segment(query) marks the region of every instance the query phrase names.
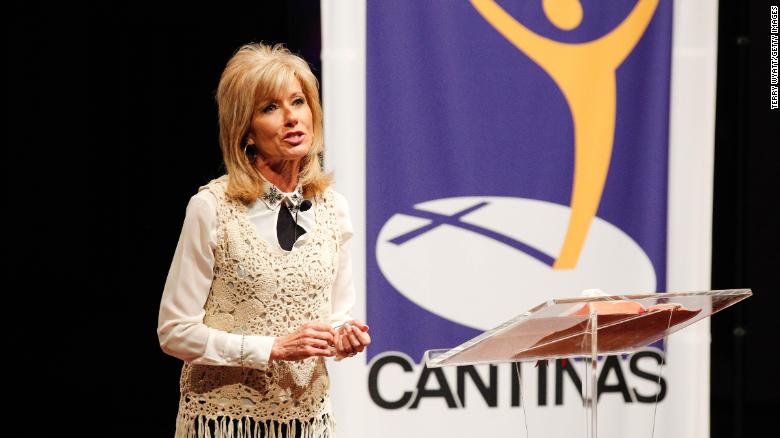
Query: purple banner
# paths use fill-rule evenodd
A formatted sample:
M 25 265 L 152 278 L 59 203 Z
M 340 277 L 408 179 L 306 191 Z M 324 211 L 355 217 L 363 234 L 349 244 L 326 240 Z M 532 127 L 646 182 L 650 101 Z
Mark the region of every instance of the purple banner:
M 578 295 L 582 289 L 601 288 L 608 292 L 646 292 L 665 289 L 666 265 L 667 164 L 672 3 L 647 1 L 581 2 L 581 9 L 557 9 L 540 1 L 408 1 L 367 2 L 367 319 L 374 336 L 369 359 L 388 351 L 402 352 L 418 362 L 426 349 L 450 348 L 549 298 Z

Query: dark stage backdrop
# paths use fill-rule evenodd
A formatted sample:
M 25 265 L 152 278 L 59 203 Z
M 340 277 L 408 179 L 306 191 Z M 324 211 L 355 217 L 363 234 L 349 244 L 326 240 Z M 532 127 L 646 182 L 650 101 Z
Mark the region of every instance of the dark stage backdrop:
M 777 148 L 780 110 L 770 110 L 770 5 L 780 5 L 779 0 L 737 2 L 720 0 L 714 189 L 712 288 L 751 287 L 755 295 L 745 302 L 712 317 L 711 380 L 711 437 L 751 437 L 773 430 L 780 402 L 780 377 L 772 359 L 777 348 L 778 310 L 780 303 L 780 238 L 780 209 L 777 204 L 780 179 Z
M 12 362 L 26 378 L 11 377 L 14 394 L 20 393 L 18 410 L 33 417 L 22 436 L 45 436 L 44 430 L 87 436 L 173 437 L 181 361 L 162 353 L 155 334 L 161 293 L 180 232 L 187 202 L 201 184 L 224 173 L 219 146 L 215 94 L 221 70 L 237 48 L 248 42 L 283 43 L 309 61 L 315 74 L 320 77 L 320 0 L 242 2 L 92 2 L 88 4 L 45 4 L 18 1 L 11 5 L 6 52 L 10 60 L 6 92 L 14 97 L 5 106 L 12 118 L 6 129 L 6 190 L 14 226 L 9 229 L 6 278 L 23 283 L 17 292 L 3 288 L 12 300 L 3 307 L 6 314 L 23 321 L 8 333 Z
M 116 136 L 110 142 L 116 144 L 117 190 L 116 211 L 102 211 L 104 236 L 116 233 L 115 258 L 119 264 L 103 273 L 103 282 L 113 285 L 107 292 L 115 295 L 111 301 L 116 307 L 115 321 L 121 321 L 116 334 L 125 355 L 115 362 L 119 370 L 132 371 L 125 394 L 113 396 L 112 401 L 125 409 L 122 423 L 137 431 L 154 431 L 154 436 L 173 436 L 178 399 L 178 377 L 182 362 L 161 352 L 156 336 L 157 310 L 166 275 L 179 235 L 187 202 L 200 185 L 224 173 L 219 146 L 215 93 L 222 69 L 237 48 L 248 42 L 283 43 L 310 62 L 315 73 L 320 74 L 320 23 L 319 0 L 284 2 L 244 2 L 239 6 L 217 2 L 204 2 L 195 8 L 136 8 L 133 2 L 124 2 L 122 7 L 95 7 L 91 22 L 103 27 L 112 44 L 104 39 L 89 41 L 97 49 L 118 50 L 107 66 L 89 71 L 96 76 L 90 94 L 117 93 Z
M 189 198 L 202 183 L 222 173 L 214 95 L 223 64 L 241 44 L 252 41 L 283 42 L 306 58 L 319 76 L 320 17 L 318 0 L 281 2 L 207 3 L 203 5 L 126 2 L 74 4 L 11 3 L 6 29 L 6 145 L 4 152 L 6 214 L 10 219 L 6 233 L 4 294 L 9 298 L 3 306 L 8 344 L 4 359 L 13 369 L 8 392 L 22 417 L 35 416 L 18 436 L 41 436 L 43 430 L 81 432 L 88 436 L 172 436 L 177 406 L 179 361 L 162 353 L 155 332 L 159 300 Z M 780 404 L 780 380 L 769 351 L 776 348 L 778 295 L 778 229 L 777 112 L 769 112 L 769 4 L 775 2 L 721 2 L 720 7 L 712 288 L 753 287 L 755 296 L 712 318 L 712 438 L 739 437 L 775 430 L 774 414 Z

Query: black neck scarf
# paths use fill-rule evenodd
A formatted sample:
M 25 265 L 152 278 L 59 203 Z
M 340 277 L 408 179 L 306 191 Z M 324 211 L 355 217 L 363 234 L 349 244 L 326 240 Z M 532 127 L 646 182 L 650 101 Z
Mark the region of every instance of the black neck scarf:
M 290 251 L 298 237 L 302 236 L 307 231 L 297 224 L 295 219 L 286 205 L 283 204 L 279 206 L 279 210 L 276 229 L 279 244 L 285 251 Z

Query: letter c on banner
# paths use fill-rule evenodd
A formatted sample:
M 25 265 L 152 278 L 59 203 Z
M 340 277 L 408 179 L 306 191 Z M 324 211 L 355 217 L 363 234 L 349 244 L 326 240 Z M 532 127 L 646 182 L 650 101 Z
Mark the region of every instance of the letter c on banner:
M 405 391 L 399 400 L 394 401 L 389 401 L 382 398 L 378 389 L 378 374 L 382 367 L 388 364 L 393 363 L 400 365 L 405 372 L 413 372 L 412 366 L 407 360 L 402 357 L 393 355 L 388 355 L 376 359 L 370 369 L 368 380 L 369 393 L 371 398 L 377 406 L 386 409 L 398 409 L 407 405 L 412 398 L 413 392 L 409 391 Z

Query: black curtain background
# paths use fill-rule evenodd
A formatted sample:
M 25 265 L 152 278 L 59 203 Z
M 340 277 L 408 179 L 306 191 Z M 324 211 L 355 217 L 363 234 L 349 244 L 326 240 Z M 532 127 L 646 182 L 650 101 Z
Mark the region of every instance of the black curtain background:
M 770 358 L 776 346 L 780 277 L 779 237 L 780 211 L 777 205 L 780 180 L 777 149 L 780 110 L 770 110 L 770 5 L 779 5 L 778 1 L 746 1 L 738 2 L 721 0 L 719 14 L 718 68 L 714 183 L 712 289 L 747 287 L 753 288 L 754 296 L 712 318 L 711 375 L 711 434 L 712 438 L 757 436 L 772 430 L 780 403 L 780 378 Z
M 155 332 L 159 299 L 178 236 L 187 201 L 201 183 L 222 174 L 214 95 L 223 65 L 240 45 L 251 41 L 282 42 L 308 60 L 319 77 L 320 17 L 319 0 L 293 0 L 284 2 L 192 3 L 99 2 L 58 4 L 11 2 L 6 22 L 6 146 L 4 150 L 6 209 L 5 284 L 6 362 L 12 368 L 6 393 L 17 415 L 35 420 L 11 422 L 21 431 L 13 436 L 42 436 L 42 430 L 79 431 L 88 436 L 172 436 L 177 405 L 179 361 L 160 352 Z M 741 437 L 774 430 L 773 411 L 780 407 L 780 386 L 771 353 L 775 346 L 778 273 L 778 236 L 777 111 L 769 111 L 769 5 L 777 2 L 732 2 L 720 1 L 712 288 L 753 287 L 754 297 L 712 317 L 711 437 Z
M 20 413 L 34 417 L 28 422 L 14 422 L 22 431 L 11 436 L 44 436 L 43 430 L 90 436 L 173 437 L 181 361 L 161 353 L 156 334 L 158 303 L 189 200 L 201 184 L 224 173 L 219 146 L 215 94 L 221 71 L 236 49 L 249 42 L 282 43 L 308 61 L 320 80 L 320 0 L 283 1 L 170 3 L 135 1 L 48 4 L 14 1 L 6 33 L 10 75 L 5 90 L 14 97 L 5 106 L 12 118 L 7 128 L 5 193 L 12 198 L 7 212 L 16 216 L 7 249 L 12 265 L 7 265 L 6 278 L 18 278 L 24 285 L 8 290 L 12 304 L 4 306 L 5 313 L 22 321 L 12 333 L 8 359 L 25 378 L 12 381 Z
M 101 7 L 93 9 L 91 22 L 112 23 L 108 31 L 122 47 L 110 66 L 90 70 L 100 88 L 90 87 L 98 94 L 103 87 L 117 90 L 121 104 L 117 140 L 120 146 L 116 156 L 120 184 L 118 212 L 104 211 L 101 225 L 105 235 L 113 235 L 117 229 L 118 244 L 116 256 L 120 265 L 104 272 L 104 283 L 120 282 L 112 293 L 127 294 L 126 298 L 118 297 L 111 302 L 120 305 L 116 317 L 129 323 L 121 329 L 122 345 L 139 356 L 137 366 L 150 370 L 131 379 L 132 387 L 120 400 L 126 406 L 143 407 L 124 420 L 138 431 L 154 431 L 160 437 L 173 436 L 178 399 L 178 378 L 182 361 L 161 353 L 156 337 L 157 311 L 160 295 L 181 228 L 185 208 L 196 187 L 223 174 L 218 138 L 216 89 L 222 69 L 238 47 L 249 42 L 283 43 L 310 62 L 316 75 L 320 75 L 320 13 L 318 0 L 293 1 L 245 2 L 239 8 L 206 1 L 194 9 L 173 8 L 155 11 L 154 15 L 128 1 L 120 7 Z M 106 48 L 105 38 L 90 38 L 90 47 Z

